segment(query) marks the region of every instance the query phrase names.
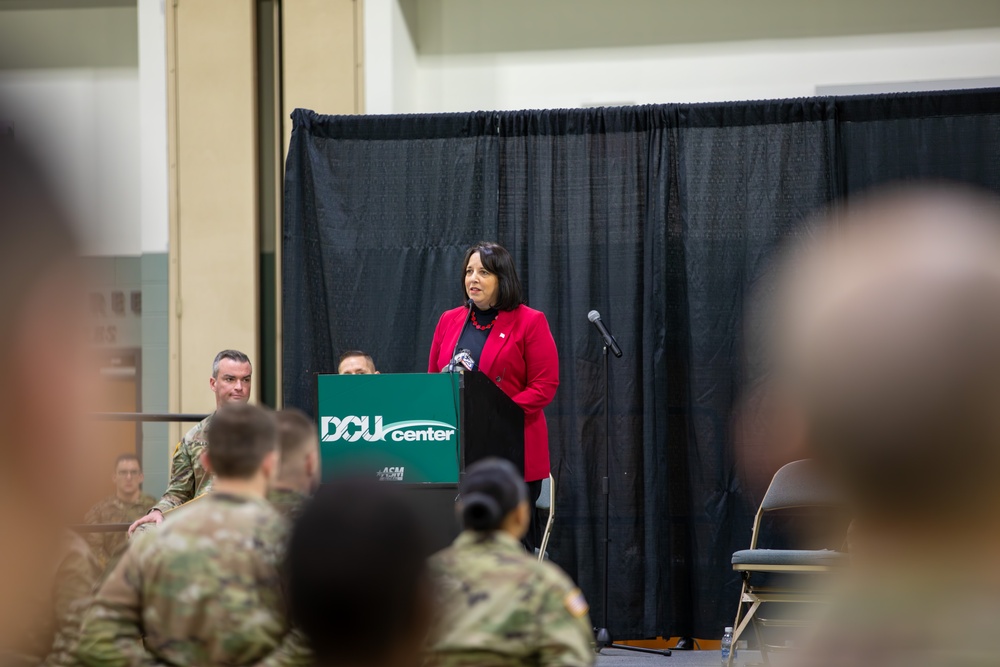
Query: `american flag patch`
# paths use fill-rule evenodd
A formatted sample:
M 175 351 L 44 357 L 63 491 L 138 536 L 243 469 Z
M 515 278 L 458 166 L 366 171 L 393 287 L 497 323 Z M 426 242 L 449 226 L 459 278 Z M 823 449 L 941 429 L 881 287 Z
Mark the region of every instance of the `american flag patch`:
M 571 615 L 578 618 L 584 616 L 589 610 L 589 606 L 581 590 L 577 588 L 570 592 L 564 599 L 564 605 Z

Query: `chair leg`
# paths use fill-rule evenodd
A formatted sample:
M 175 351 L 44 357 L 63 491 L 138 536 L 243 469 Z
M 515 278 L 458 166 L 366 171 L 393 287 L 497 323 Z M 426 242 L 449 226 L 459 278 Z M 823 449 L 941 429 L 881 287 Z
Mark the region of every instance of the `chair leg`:
M 754 599 L 750 607 L 741 621 L 741 616 L 744 604 L 746 599 L 748 586 L 748 579 L 744 577 L 739 600 L 736 618 L 734 625 L 734 632 L 732 642 L 732 648 L 727 663 L 727 667 L 731 667 L 733 663 L 733 659 L 735 652 L 735 648 L 740 637 L 744 631 L 748 623 L 752 622 L 761 603 L 760 599 Z
M 767 646 L 760 628 L 755 618 L 753 622 L 753 628 L 761 654 L 763 663 L 766 665 L 770 665 L 767 649 Z
M 744 576 L 737 608 L 737 612 L 733 627 L 734 627 L 734 643 L 742 631 L 743 627 L 741 624 L 741 618 L 747 590 L 747 582 Z
M 554 477 L 550 472 L 548 479 L 549 483 L 549 499 L 548 516 L 539 551 L 539 562 L 545 561 L 546 553 L 548 544 L 551 534 L 556 506 L 556 489 Z
M 544 531 L 543 538 L 540 545 L 539 554 L 538 558 L 540 562 L 544 560 L 547 549 L 547 547 L 550 537 L 553 523 L 554 515 L 550 508 L 549 514 Z

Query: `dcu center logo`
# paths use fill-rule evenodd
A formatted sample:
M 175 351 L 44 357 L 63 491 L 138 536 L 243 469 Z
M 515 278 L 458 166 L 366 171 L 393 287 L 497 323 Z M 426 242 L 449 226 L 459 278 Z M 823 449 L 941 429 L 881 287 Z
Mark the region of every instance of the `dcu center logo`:
M 320 424 L 321 441 L 326 442 L 356 442 L 362 440 L 369 442 L 384 441 L 388 438 L 394 441 L 451 441 L 456 431 L 456 426 L 439 421 L 427 420 L 408 420 L 384 424 L 382 416 L 352 416 L 339 417 L 321 417 Z

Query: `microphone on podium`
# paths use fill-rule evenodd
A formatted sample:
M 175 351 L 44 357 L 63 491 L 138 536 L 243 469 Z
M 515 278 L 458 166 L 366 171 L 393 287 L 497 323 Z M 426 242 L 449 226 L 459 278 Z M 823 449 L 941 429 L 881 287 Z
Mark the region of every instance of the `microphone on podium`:
M 458 346 L 471 319 L 472 308 L 474 303 L 472 298 L 469 298 L 466 303 L 467 311 L 464 322 L 455 346 L 451 360 L 441 371 L 442 373 L 446 372 L 453 373 L 458 371 L 457 367 L 458 356 L 461 352 L 465 352 L 473 366 L 475 365 L 471 358 L 471 353 L 468 349 L 459 350 Z
M 604 345 L 609 348 L 614 355 L 619 358 L 622 356 L 622 352 L 616 341 L 604 324 L 601 319 L 600 313 L 596 310 L 591 310 L 588 314 L 588 320 L 596 326 L 603 339 Z
M 457 352 L 449 363 L 442 369 L 441 373 L 452 373 L 459 372 L 463 368 L 469 371 L 473 371 L 477 368 L 476 364 L 471 355 L 471 351 L 464 348 Z

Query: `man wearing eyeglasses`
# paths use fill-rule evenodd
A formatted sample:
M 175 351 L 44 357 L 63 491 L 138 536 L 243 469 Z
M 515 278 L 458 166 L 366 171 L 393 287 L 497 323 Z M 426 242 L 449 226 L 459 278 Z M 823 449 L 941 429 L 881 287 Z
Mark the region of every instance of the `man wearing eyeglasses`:
M 129 523 L 144 515 L 156 500 L 143 492 L 141 486 L 144 479 L 140 460 L 135 454 L 123 454 L 116 459 L 114 478 L 115 493 L 94 505 L 86 514 L 85 522 L 89 524 L 122 523 Z M 109 563 L 126 541 L 125 532 L 111 532 L 107 533 L 91 533 L 86 538 L 102 568 L 106 568 Z

